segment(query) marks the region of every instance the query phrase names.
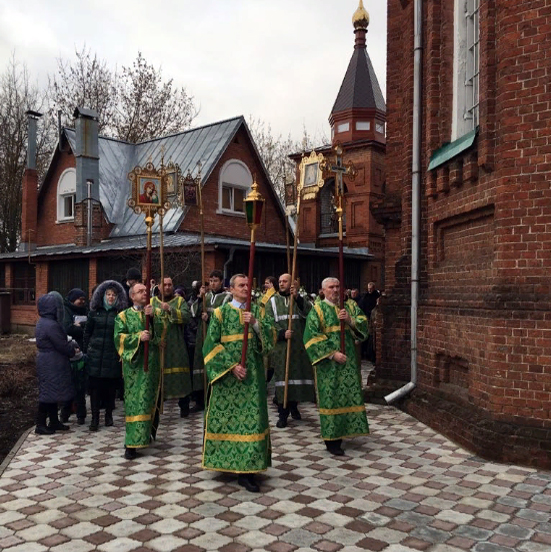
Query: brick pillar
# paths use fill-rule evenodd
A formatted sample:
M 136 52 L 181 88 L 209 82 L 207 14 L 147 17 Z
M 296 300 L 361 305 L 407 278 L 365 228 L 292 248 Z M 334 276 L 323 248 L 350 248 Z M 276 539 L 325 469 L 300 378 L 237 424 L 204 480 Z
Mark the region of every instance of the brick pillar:
M 20 250 L 32 250 L 36 248 L 37 211 L 38 177 L 36 169 L 27 168 L 24 173 L 22 185 L 22 212 L 21 241 Z

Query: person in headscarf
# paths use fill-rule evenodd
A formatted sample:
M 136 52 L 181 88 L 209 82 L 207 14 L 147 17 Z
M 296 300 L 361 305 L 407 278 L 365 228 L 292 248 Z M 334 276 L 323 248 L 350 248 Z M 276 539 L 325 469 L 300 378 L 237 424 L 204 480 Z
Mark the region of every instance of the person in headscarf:
M 35 433 L 43 435 L 50 435 L 58 431 L 66 431 L 70 428 L 60 422 L 57 411 L 58 403 L 65 403 L 72 400 L 75 394 L 71 376 L 70 359 L 79 349 L 75 340 L 68 341 L 66 332 L 62 324 L 64 315 L 63 298 L 59 293 L 53 291 L 39 298 L 38 303 L 38 312 L 40 317 L 35 330 L 36 344 L 38 351 L 36 363 L 39 391 L 37 422 Z
M 99 427 L 100 409 L 102 403 L 105 407 L 105 427 L 113 426 L 113 412 L 117 387 L 122 374 L 120 361 L 113 339 L 115 324 L 115 319 L 119 312 L 127 308 L 126 294 L 122 285 L 114 280 L 103 281 L 96 289 L 90 303 L 90 310 L 84 334 L 84 351 L 88 358 L 89 387 L 92 419 L 89 427 L 90 431 L 97 431 Z
M 64 311 L 63 326 L 68 336 L 75 340 L 82 351 L 83 348 L 83 341 L 84 329 L 87 319 L 86 294 L 81 288 L 73 288 L 63 301 Z M 68 402 L 62 406 L 60 416 L 61 422 L 68 422 L 71 414 L 76 410 L 77 420 L 80 426 L 85 423 L 86 413 L 86 393 L 87 381 L 86 364 L 80 353 L 78 356 L 71 360 L 71 370 L 75 392 L 74 400 Z

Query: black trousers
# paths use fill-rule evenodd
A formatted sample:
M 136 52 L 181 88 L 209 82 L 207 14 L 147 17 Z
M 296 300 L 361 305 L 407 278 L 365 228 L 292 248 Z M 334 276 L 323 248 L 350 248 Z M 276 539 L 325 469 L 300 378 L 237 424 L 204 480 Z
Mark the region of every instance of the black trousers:
M 57 403 L 51 403 L 39 402 L 38 405 L 37 422 L 37 426 L 47 426 L 47 420 L 49 417 L 50 425 L 55 425 L 59 422 L 58 415 L 57 411 L 58 407 Z
M 73 410 L 73 405 L 75 405 L 76 414 L 78 418 L 86 419 L 86 391 L 84 390 L 77 391 L 74 399 L 65 403 L 61 409 L 62 415 L 66 415 L 68 419 L 68 417 L 72 414 Z

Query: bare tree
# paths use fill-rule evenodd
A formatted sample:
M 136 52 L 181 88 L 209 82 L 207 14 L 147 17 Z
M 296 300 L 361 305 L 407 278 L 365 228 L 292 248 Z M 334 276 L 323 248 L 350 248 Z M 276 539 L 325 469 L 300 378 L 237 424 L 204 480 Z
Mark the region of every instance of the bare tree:
M 190 127 L 191 123 L 197 114 L 194 104 L 193 97 L 189 96 L 185 88 L 177 88 L 173 86 L 173 79 L 163 82 L 161 68 L 156 69 L 153 65 L 148 64 L 140 52 L 131 67 L 123 67 L 117 83 L 118 97 L 117 110 L 113 121 L 115 137 L 135 143 L 149 139 L 182 131 Z
M 84 107 L 94 110 L 98 114 L 99 120 L 98 126 L 101 134 L 113 135 L 113 126 L 115 114 L 117 110 L 117 78 L 116 73 L 108 68 L 106 61 L 98 59 L 97 54 L 92 54 L 91 50 L 84 45 L 80 51 L 75 50 L 76 60 L 72 62 L 59 58 L 57 62 L 58 67 L 57 74 L 49 76 L 50 100 L 52 114 L 56 116 L 59 109 L 62 113 L 62 123 L 67 126 L 73 126 L 73 114 L 76 107 Z
M 46 94 L 30 83 L 26 66 L 19 63 L 13 54 L 5 71 L 0 77 L 0 199 L 0 252 L 14 251 L 17 246 L 20 234 L 22 193 L 21 183 L 25 166 L 27 147 L 27 110 L 42 111 L 46 105 Z M 40 175 L 43 171 L 52 148 L 51 126 L 47 124 L 39 125 L 37 149 L 38 156 L 37 169 Z
M 295 176 L 295 164 L 288 156 L 294 153 L 310 151 L 314 146 L 315 140 L 318 146 L 326 142 L 325 137 L 311 137 L 304 127 L 303 134 L 300 140 L 293 139 L 289 133 L 286 138 L 281 134 L 275 136 L 272 131 L 271 125 L 260 119 L 250 116 L 248 122 L 253 138 L 278 196 L 283 202 L 285 191 L 285 183 L 293 180 Z

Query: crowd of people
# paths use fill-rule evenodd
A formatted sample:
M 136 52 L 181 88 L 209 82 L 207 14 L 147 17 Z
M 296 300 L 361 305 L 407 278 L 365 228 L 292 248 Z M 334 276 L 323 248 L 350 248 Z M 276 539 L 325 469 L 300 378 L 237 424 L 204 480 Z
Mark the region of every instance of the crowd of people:
M 39 298 L 36 335 L 39 394 L 36 434 L 47 435 L 71 429 L 67 424 L 74 413 L 78 424 L 85 425 L 87 416 L 86 394 L 90 394 L 90 431 L 97 432 L 101 426 L 100 413 L 104 410 L 104 426 L 112 426 L 117 394 L 124 402 L 125 424 L 124 457 L 131 461 L 156 438 L 165 400 L 177 399 L 182 419 L 197 411 L 205 411 L 202 468 L 238 474 L 238 483 L 253 493 L 260 490 L 255 474 L 268 468 L 272 460 L 268 411 L 267 382 L 273 380 L 278 416 L 276 427 L 283 430 L 291 420 L 301 420 L 300 403 L 315 402 L 319 411 L 321 436 L 330 455 L 343 456 L 342 440 L 369 433 L 363 398 L 357 345 L 369 338 L 368 320 L 380 295 L 371 282 L 362 297 L 357 290 L 348 290 L 344 309 L 339 307 L 340 281 L 326 277 L 315 297 L 302 292 L 289 274 L 265 278 L 264 293 L 248 307 L 249 283 L 246 274 L 233 275 L 226 290 L 222 271 L 213 270 L 208 283 L 193 282 L 189 298 L 182 286 L 175 287 L 170 276 L 153 286 L 150 299 L 138 269 L 131 268 L 122 284 L 114 280 L 103 281 L 93 291 L 88 307 L 84 290 L 72 289 L 64 300 L 55 290 Z

